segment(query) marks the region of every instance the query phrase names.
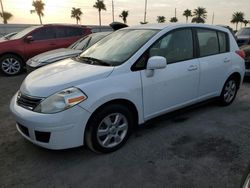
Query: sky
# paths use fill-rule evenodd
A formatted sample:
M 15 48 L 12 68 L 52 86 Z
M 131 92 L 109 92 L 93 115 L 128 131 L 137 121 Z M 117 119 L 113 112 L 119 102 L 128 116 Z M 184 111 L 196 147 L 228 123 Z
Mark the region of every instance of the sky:
M 199 6 L 201 7 L 205 7 L 208 13 L 206 23 L 212 24 L 212 16 L 214 12 L 214 24 L 219 24 L 228 25 L 234 28 L 236 27 L 230 23 L 233 12 L 240 11 L 245 12 L 245 20 L 250 20 L 250 0 L 178 0 L 148 0 L 147 15 L 147 21 L 150 23 L 156 23 L 157 16 L 165 16 L 168 23 L 170 18 L 174 16 L 176 7 L 178 22 L 185 22 L 185 17 L 181 15 L 185 9 L 193 10 Z M 72 7 L 81 8 L 83 14 L 81 18 L 81 24 L 86 25 L 98 25 L 98 10 L 92 7 L 96 0 L 42 0 L 45 4 L 44 16 L 42 19 L 44 24 L 49 23 L 74 23 L 77 21 L 71 18 L 71 11 Z M 14 16 L 9 22 L 10 23 L 39 24 L 39 17 L 35 14 L 31 14 L 29 11 L 33 9 L 32 4 L 32 0 L 2 0 L 5 11 L 11 12 Z M 137 25 L 141 21 L 143 21 L 144 13 L 144 4 L 145 0 L 114 0 L 115 16 L 115 21 L 123 21 L 118 15 L 124 10 L 129 10 L 128 25 Z M 107 10 L 102 12 L 102 21 L 103 25 L 107 25 L 112 22 L 112 0 L 104 0 Z

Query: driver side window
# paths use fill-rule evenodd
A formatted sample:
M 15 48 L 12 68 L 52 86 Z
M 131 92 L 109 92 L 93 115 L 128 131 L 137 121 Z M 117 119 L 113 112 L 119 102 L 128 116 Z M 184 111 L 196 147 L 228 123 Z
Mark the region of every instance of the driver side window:
M 186 60 L 194 58 L 193 57 L 193 44 L 192 33 L 191 29 L 184 29 L 180 30 L 174 31 L 168 34 L 153 45 L 149 50 L 149 57 L 156 56 L 162 56 L 166 58 L 167 59 L 167 63 L 169 64 Z
M 137 62 L 132 68 L 132 70 L 142 70 L 146 68 L 147 59 L 153 56 L 162 56 L 166 58 L 167 60 L 167 64 L 169 64 L 187 60 L 194 58 L 193 42 L 192 31 L 191 29 L 182 29 L 180 30 L 176 30 L 169 33 L 164 36 L 154 43 L 140 58 Z

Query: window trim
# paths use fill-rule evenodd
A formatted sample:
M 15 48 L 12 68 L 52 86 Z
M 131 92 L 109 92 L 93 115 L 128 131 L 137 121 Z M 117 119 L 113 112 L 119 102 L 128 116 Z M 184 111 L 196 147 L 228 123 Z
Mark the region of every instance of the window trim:
M 144 70 L 146 69 L 147 62 L 146 62 L 144 67 L 140 68 L 136 68 L 136 64 L 140 61 L 141 58 L 146 55 L 146 61 L 148 61 L 149 57 L 149 49 L 155 44 L 161 40 L 169 34 L 176 31 L 183 30 L 191 30 L 192 37 L 193 51 L 193 57 L 188 59 L 185 59 L 183 60 L 170 63 L 166 63 L 169 65 L 186 61 L 198 58 L 197 54 L 196 45 L 197 45 L 195 41 L 196 40 L 194 27 L 180 27 L 182 28 L 177 28 L 170 31 L 169 31 L 163 35 L 159 38 L 144 51 L 143 53 L 135 62 L 130 68 L 132 72 Z

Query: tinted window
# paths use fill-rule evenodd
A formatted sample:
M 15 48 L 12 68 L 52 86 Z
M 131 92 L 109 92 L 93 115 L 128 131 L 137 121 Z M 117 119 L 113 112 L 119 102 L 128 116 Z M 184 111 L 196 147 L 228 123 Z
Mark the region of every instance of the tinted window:
M 219 46 L 218 42 L 217 33 L 216 31 L 203 29 L 198 29 L 197 32 L 199 45 L 200 51 L 200 55 L 201 57 L 215 54 L 219 53 Z
M 227 38 L 226 33 L 218 32 L 219 43 L 220 47 L 220 53 L 228 52 L 227 51 Z
M 55 29 L 56 37 L 59 38 L 65 38 L 66 36 L 66 32 L 64 28 L 62 27 L 58 27 L 56 28 Z
M 81 28 L 67 27 L 65 28 L 64 28 L 66 33 L 66 37 L 79 36 L 83 34 L 82 29 Z
M 171 63 L 187 60 L 193 58 L 193 44 L 192 33 L 191 29 L 184 29 L 182 30 L 178 30 L 170 33 L 154 44 L 149 50 L 149 55 L 150 57 L 155 56 L 162 56 L 166 58 L 168 64 Z
M 44 40 L 56 38 L 55 37 L 54 29 L 51 27 L 47 27 L 49 28 L 41 28 L 35 31 L 30 35 L 32 35 L 34 40 Z

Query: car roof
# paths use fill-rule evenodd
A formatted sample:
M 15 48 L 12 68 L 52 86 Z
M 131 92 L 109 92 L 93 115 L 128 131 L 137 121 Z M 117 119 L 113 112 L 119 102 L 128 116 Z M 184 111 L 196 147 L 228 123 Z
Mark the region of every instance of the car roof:
M 169 23 L 167 24 L 163 23 L 159 23 L 157 24 L 145 24 L 133 26 L 121 29 L 123 30 L 128 29 L 150 29 L 163 30 L 169 28 L 169 29 L 171 28 L 172 29 L 184 27 L 194 27 L 209 28 L 213 29 L 220 30 L 227 32 L 228 29 L 219 26 L 204 24 L 196 24 L 192 23 L 188 24 L 180 23 Z

